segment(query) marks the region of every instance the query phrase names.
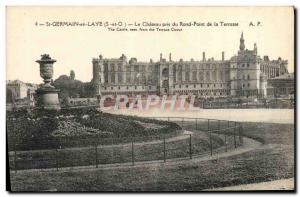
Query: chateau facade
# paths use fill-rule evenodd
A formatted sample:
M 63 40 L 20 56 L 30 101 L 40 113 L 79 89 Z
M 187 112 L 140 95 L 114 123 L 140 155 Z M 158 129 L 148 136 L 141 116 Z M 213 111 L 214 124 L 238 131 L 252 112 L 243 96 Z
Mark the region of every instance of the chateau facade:
M 240 40 L 240 44 L 238 54 L 225 61 L 225 55 L 222 51 L 222 60 L 215 60 L 212 58 L 206 59 L 204 51 L 200 62 L 193 59 L 189 61 L 185 61 L 181 59 L 178 61 L 173 61 L 170 53 L 167 61 L 160 53 L 160 59 L 156 62 L 150 60 L 150 62 L 138 62 L 136 58 L 132 58 L 128 61 L 124 54 L 119 58 L 106 59 L 101 56 L 93 59 L 93 83 L 96 88 L 96 95 L 115 94 L 125 94 L 129 95 L 140 94 L 176 94 L 180 95 L 185 94 L 193 94 L 199 97 L 251 97 L 264 98 L 267 94 L 267 80 L 288 73 L 287 66 L 287 61 L 280 58 L 271 61 L 266 55 L 262 59 L 257 53 L 257 47 L 255 43 L 252 51 L 245 48 L 244 38 L 242 33 Z

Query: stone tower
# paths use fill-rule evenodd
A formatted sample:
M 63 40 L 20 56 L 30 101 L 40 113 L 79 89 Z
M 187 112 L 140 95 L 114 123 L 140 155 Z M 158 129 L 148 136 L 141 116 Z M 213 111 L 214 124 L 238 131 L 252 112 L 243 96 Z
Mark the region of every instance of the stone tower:
M 240 51 L 243 51 L 245 48 L 244 40 L 243 36 L 243 32 L 241 35 L 240 42 Z
M 237 66 L 236 78 L 237 80 L 237 96 L 249 98 L 247 97 L 258 97 L 259 93 L 260 85 L 260 59 L 257 55 L 257 46 L 255 43 L 254 48 L 255 49 L 251 50 L 245 49 L 245 41 L 242 32 L 240 40 L 240 45 L 236 62 Z
M 101 96 L 101 86 L 103 82 L 104 79 L 103 72 L 101 72 L 103 69 L 103 59 L 102 55 L 99 55 L 99 58 L 94 58 L 92 62 L 93 64 L 93 80 L 92 82 L 94 87 L 95 95 L 97 96 Z

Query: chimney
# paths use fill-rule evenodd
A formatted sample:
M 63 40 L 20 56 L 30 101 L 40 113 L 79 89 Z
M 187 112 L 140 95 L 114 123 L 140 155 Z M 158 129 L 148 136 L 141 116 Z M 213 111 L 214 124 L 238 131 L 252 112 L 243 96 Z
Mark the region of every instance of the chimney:
M 171 63 L 172 59 L 172 55 L 173 54 L 169 53 L 169 60 Z
M 225 59 L 225 54 L 223 50 L 222 55 L 222 61 L 226 60 Z
M 205 52 L 203 52 L 203 61 L 206 61 L 205 54 Z
M 160 61 L 162 61 L 162 53 L 160 53 Z
M 263 59 L 265 61 L 269 61 L 269 57 L 268 56 L 264 56 Z

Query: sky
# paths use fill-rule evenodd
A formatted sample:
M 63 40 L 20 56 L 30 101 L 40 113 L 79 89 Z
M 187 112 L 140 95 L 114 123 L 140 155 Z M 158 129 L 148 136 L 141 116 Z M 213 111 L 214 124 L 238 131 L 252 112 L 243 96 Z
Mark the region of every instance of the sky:
M 104 58 L 118 58 L 124 53 L 128 58 L 135 57 L 140 61 L 158 60 L 161 52 L 164 58 L 168 58 L 168 54 L 172 52 L 172 60 L 177 61 L 181 58 L 185 60 L 202 60 L 202 51 L 206 51 L 206 58 L 221 59 L 221 52 L 225 51 L 225 60 L 236 54 L 239 48 L 239 39 L 243 31 L 246 48 L 252 50 L 254 43 L 257 43 L 258 53 L 261 57 L 268 55 L 270 59 L 288 59 L 288 72 L 294 72 L 294 16 L 292 7 L 146 7 L 45 7 L 8 7 L 6 11 L 6 63 L 7 80 L 19 79 L 25 82 L 38 83 L 42 82 L 39 72 L 39 66 L 35 61 L 45 52 L 58 61 L 54 65 L 54 79 L 64 74 L 69 75 L 71 69 L 75 71 L 76 79 L 86 82 L 92 80 L 92 59 L 102 54 Z M 182 27 L 182 31 L 156 32 L 132 32 L 110 31 L 106 28 L 94 26 L 92 27 L 40 26 L 35 23 L 72 22 L 74 21 L 85 22 L 112 22 L 133 23 L 152 22 L 156 23 L 191 22 L 197 21 L 202 23 L 215 22 L 238 23 L 238 26 Z M 256 25 L 250 27 L 251 22 Z M 259 21 L 260 25 L 256 26 Z

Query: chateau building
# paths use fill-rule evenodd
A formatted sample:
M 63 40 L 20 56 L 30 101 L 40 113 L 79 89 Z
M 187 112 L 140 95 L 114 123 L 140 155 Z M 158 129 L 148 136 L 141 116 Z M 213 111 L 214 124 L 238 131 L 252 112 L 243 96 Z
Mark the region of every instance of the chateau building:
M 262 98 L 267 96 L 267 80 L 288 73 L 287 66 L 287 61 L 280 58 L 270 61 L 268 57 L 260 58 L 256 43 L 251 51 L 245 48 L 245 43 L 242 32 L 238 53 L 226 61 L 224 52 L 222 52 L 222 59 L 220 60 L 205 57 L 205 51 L 202 55 L 202 60 L 198 61 L 192 59 L 188 61 L 181 59 L 178 61 L 173 61 L 170 53 L 168 60 L 164 58 L 161 53 L 159 61 L 154 62 L 151 58 L 149 62 L 138 62 L 136 58 L 132 58 L 128 61 L 124 54 L 119 58 L 106 59 L 101 56 L 93 59 L 93 83 L 96 88 L 96 95 L 113 94 L 125 94 L 129 95 L 140 94 L 176 94 L 180 95 L 185 94 L 193 94 L 199 97 L 255 97 Z

